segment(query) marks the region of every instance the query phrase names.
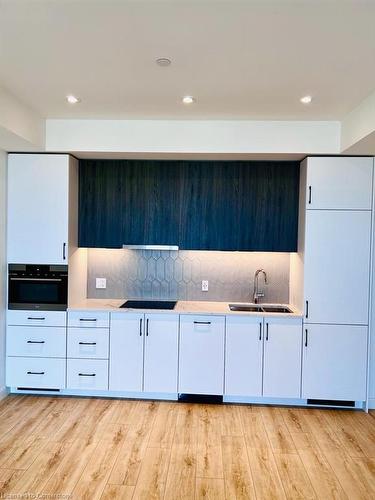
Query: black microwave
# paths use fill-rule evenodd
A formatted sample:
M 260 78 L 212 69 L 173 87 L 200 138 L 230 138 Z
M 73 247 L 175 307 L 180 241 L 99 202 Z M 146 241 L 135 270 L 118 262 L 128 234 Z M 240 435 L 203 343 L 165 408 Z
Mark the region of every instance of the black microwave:
M 67 310 L 68 288 L 68 266 L 64 265 L 48 265 L 8 264 L 8 309 L 31 310 Z

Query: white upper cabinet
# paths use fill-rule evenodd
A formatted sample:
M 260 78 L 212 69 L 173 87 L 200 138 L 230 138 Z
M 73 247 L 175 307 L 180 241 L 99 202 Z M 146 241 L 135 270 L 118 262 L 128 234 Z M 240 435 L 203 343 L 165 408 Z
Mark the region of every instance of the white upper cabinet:
M 136 313 L 111 313 L 110 341 L 110 360 L 109 383 L 109 390 L 116 391 L 134 391 L 138 392 L 142 391 L 143 385 L 143 356 L 144 342 L 143 331 L 144 315 Z
M 372 206 L 372 189 L 373 167 L 373 158 L 363 157 L 311 157 L 304 162 L 302 168 L 307 168 L 306 177 L 306 209 L 332 209 L 355 210 L 371 210 Z
M 232 396 L 252 396 L 257 397 L 262 395 L 262 371 L 263 349 L 263 317 L 241 316 L 237 316 L 233 315 L 226 318 L 225 371 L 225 394 Z
M 368 303 L 370 268 L 371 211 L 314 211 L 307 210 L 306 217 L 304 280 L 305 282 L 305 321 L 309 323 L 357 324 L 368 325 Z
M 308 399 L 318 399 L 360 401 L 366 400 L 366 379 L 367 327 L 351 325 L 304 325 L 303 355 L 303 372 L 302 397 Z
M 302 320 L 299 318 L 265 318 L 264 323 L 264 360 L 263 375 L 263 397 L 299 398 L 301 389 L 301 355 L 302 333 Z
M 68 226 L 69 216 L 68 212 L 69 202 L 69 155 L 41 154 L 9 154 L 8 159 L 8 262 L 13 263 L 46 264 L 68 264 Z
M 178 393 L 195 394 L 222 395 L 224 390 L 224 345 L 225 317 L 206 315 L 208 316 L 180 315 L 180 345 L 179 368 L 179 384 Z
M 168 314 L 149 314 L 145 316 L 145 326 L 144 375 L 144 391 L 158 393 L 177 393 L 178 362 L 178 345 L 179 319 L 178 315 Z

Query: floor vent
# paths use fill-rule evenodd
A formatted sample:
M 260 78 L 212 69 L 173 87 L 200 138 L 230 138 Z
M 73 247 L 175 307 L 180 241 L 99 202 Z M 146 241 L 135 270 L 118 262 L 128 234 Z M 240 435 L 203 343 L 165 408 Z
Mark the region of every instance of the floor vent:
M 309 405 L 330 406 L 351 407 L 355 407 L 355 401 L 336 400 L 332 400 L 312 399 L 307 399 L 307 404 Z
M 221 404 L 223 401 L 223 396 L 212 395 L 190 394 L 179 394 L 178 399 L 179 402 L 190 403 L 213 404 Z
M 40 391 L 47 392 L 60 392 L 60 389 L 41 388 L 39 388 L 21 387 L 17 387 L 17 390 L 28 391 L 33 391 L 33 392 L 37 391 L 42 392 Z

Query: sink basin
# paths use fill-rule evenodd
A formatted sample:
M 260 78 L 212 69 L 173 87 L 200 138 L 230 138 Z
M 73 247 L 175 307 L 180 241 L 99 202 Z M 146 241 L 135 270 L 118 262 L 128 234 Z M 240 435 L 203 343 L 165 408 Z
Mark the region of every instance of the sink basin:
M 235 311 L 254 312 L 263 312 L 263 310 L 261 306 L 249 304 L 250 305 L 242 304 L 229 304 L 229 307 L 231 311 Z
M 282 313 L 287 314 L 293 312 L 288 307 L 275 305 L 268 305 L 246 304 L 229 304 L 229 309 L 232 311 L 248 312 L 273 313 Z
M 292 312 L 288 307 L 282 306 L 262 306 L 262 308 L 264 312 L 275 313 L 292 313 Z

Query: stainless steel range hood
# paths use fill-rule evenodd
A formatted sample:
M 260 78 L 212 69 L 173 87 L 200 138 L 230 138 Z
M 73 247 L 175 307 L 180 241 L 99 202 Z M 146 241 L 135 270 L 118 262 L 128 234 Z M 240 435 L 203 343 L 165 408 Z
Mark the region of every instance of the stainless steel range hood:
M 148 250 L 167 251 L 178 251 L 180 246 L 176 245 L 125 245 L 125 243 L 122 247 L 123 249 L 136 250 Z

